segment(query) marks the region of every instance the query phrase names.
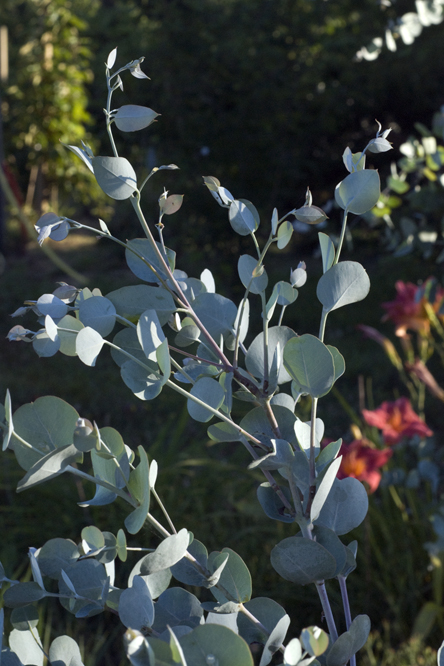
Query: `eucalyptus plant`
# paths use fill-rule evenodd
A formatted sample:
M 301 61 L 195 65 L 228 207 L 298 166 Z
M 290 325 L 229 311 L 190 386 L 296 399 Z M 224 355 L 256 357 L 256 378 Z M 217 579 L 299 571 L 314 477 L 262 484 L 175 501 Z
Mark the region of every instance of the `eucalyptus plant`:
M 141 68 L 143 57 L 115 70 L 117 49 L 112 50 L 105 65 L 108 94 L 104 114 L 113 155 L 96 157 L 88 145 L 68 146 L 90 169 L 103 191 L 114 200 L 130 200 L 144 235 L 125 242 L 113 236 L 102 219 L 99 230 L 54 213 L 46 213 L 37 224 L 40 244 L 48 237 L 61 242 L 73 230 L 84 229 L 123 246 L 128 267 L 142 282 L 106 293 L 61 283 L 54 292 L 25 302 L 13 316 L 34 312 L 38 323 L 35 331 L 16 324 L 8 334 L 9 339 L 30 342 L 38 355 L 46 358 L 60 352 L 93 367 L 103 348 L 108 346 L 124 383 L 140 400 L 153 400 L 166 388 L 184 396 L 191 419 L 209 424 L 208 435 L 214 442 L 240 442 L 253 459 L 248 467 L 261 469 L 265 480 L 256 490 L 265 518 L 288 524 L 288 535 L 271 551 L 271 565 L 289 584 L 315 586 L 329 631 L 312 626 L 303 630 L 299 637 L 287 638 L 291 621 L 283 607 L 271 598 L 254 598 L 251 576 L 241 556 L 228 547 L 211 553 L 185 526 L 177 530 L 156 489 L 158 465 L 140 445 L 135 453 L 116 430 L 89 422 L 64 400 L 48 395 L 13 411 L 8 391 L 2 416 L 3 450 L 11 448 L 25 473 L 17 487 L 19 493 L 66 472 L 96 485 L 95 495 L 79 506 L 98 506 L 121 500 L 129 506 L 123 527 L 115 533 L 91 525 L 83 529 L 78 543 L 57 537 L 29 552 L 32 582 L 12 581 L 1 568 L 1 580 L 9 585 L 3 595 L 13 628 L 2 654 L 7 664 L 43 664 L 44 655 L 52 664 L 83 664 L 78 644 L 66 635 L 54 639 L 45 655 L 38 630 L 38 600 L 55 596 L 66 610 L 79 619 L 110 611 L 121 618 L 126 655 L 134 666 L 253 666 L 251 643 L 263 645 L 259 664 L 343 666 L 356 663 L 356 653 L 366 643 L 371 621 L 365 613 L 352 618 L 347 591 L 347 577 L 356 567 L 357 542 L 347 542 L 346 535 L 363 521 L 368 509 L 367 491 L 356 478 L 337 479 L 341 439 L 321 448 L 325 425 L 317 415 L 318 400 L 327 394 L 346 369 L 341 352 L 325 342 L 326 322 L 331 311 L 364 299 L 371 286 L 366 271 L 359 263 L 339 260 L 349 214 L 363 214 L 375 205 L 381 192 L 378 171 L 366 167 L 367 154 L 389 150 L 388 131 L 379 131 L 361 153 L 344 152 L 345 176 L 335 189 L 335 199 L 344 216 L 337 247 L 326 233 L 318 233 L 324 270 L 316 288 L 321 307 L 319 335 L 298 334 L 282 322 L 287 308 L 294 304 L 307 278 L 305 262 L 290 270 L 290 277 L 269 287 L 266 269 L 267 252 L 274 243 L 281 250 L 291 241 L 294 220 L 317 224 L 327 218 L 307 190 L 304 204 L 281 216 L 274 208 L 268 238 L 262 248 L 256 236 L 261 219 L 253 203 L 235 197 L 213 176 L 204 177 L 204 183 L 221 208 L 226 208 L 233 231 L 252 240 L 252 253 L 239 256 L 237 271 L 245 292 L 239 304 L 216 292 L 215 279 L 207 268 L 197 279 L 176 268 L 176 254 L 164 244 L 164 219 L 181 208 L 183 195 L 160 193 L 157 225 L 149 226 L 141 208 L 141 195 L 145 185 L 163 169 L 178 169 L 174 163 L 157 167 L 139 178 L 129 161 L 118 154 L 113 131 L 134 132 L 147 128 L 159 114 L 146 106 L 126 105 L 113 109 L 113 95 L 123 88 L 121 74 L 147 79 Z M 339 636 L 325 581 L 340 585 L 346 631 Z M 155 549 L 141 547 L 128 548 L 126 535 L 137 535 L 147 523 L 158 533 L 159 543 Z M 133 550 L 141 554 L 127 581 L 121 579 L 117 565 L 133 555 Z M 311 396 L 311 418 L 306 423 L 297 416 L 300 396 Z M 261 331 L 249 333 L 250 303 L 261 309 Z M 235 401 L 249 402 L 250 411 L 238 422 L 233 415 Z M 209 589 L 215 600 L 202 602 L 185 587 Z M 150 513 L 151 499 L 158 504 L 164 517 L 163 524 Z

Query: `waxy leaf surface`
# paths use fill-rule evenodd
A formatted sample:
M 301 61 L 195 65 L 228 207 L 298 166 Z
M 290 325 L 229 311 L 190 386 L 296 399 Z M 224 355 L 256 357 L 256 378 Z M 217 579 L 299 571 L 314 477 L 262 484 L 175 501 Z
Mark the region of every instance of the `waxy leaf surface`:
M 22 664 L 33 666 L 43 666 L 44 658 L 44 651 L 37 629 L 32 630 L 28 629 L 24 631 L 13 629 L 9 636 L 9 645 L 10 647 L 20 660 Z
M 76 352 L 82 362 L 91 367 L 95 366 L 97 358 L 104 344 L 104 340 L 100 333 L 88 326 L 80 330 L 76 338 Z
M 363 169 L 349 174 L 343 181 L 336 186 L 335 193 L 335 199 L 338 205 L 346 211 L 359 215 L 364 214 L 377 204 L 380 194 L 380 181 L 378 173 L 376 170 Z
M 124 105 L 118 109 L 116 114 L 113 117 L 117 128 L 125 132 L 131 132 L 143 129 L 149 126 L 159 114 L 147 107 L 136 105 Z
M 52 396 L 45 396 L 37 399 L 34 403 L 29 403 L 22 406 L 14 413 L 14 429 L 17 434 L 32 445 L 33 450 L 23 444 L 12 434 L 11 441 L 11 446 L 14 450 L 18 462 L 23 469 L 28 470 L 43 456 L 55 449 L 69 446 L 72 442 L 73 434 L 79 414 L 73 407 L 59 398 Z
M 135 534 L 140 531 L 144 524 L 149 510 L 150 498 L 149 475 L 149 465 L 147 456 L 143 447 L 139 445 L 138 450 L 140 460 L 139 464 L 131 473 L 129 483 L 129 489 L 133 497 L 138 501 L 139 505 L 135 510 L 126 517 L 124 523 L 127 530 L 130 534 Z
M 101 336 L 105 337 L 113 330 L 116 320 L 116 309 L 112 302 L 108 299 L 102 296 L 94 296 L 82 302 L 79 307 L 79 317 L 84 326 L 90 327 L 97 331 Z
M 83 459 L 83 455 L 73 444 L 65 447 L 57 448 L 41 458 L 31 467 L 17 485 L 17 493 L 53 478 L 64 472 L 65 468 L 69 465 L 75 462 L 81 462 Z
M 49 660 L 52 665 L 57 666 L 83 666 L 83 664 L 79 647 L 75 640 L 68 636 L 64 635 L 58 637 L 51 643 L 49 651 Z
M 132 582 L 132 586 L 124 590 L 120 596 L 118 609 L 119 617 L 124 626 L 139 631 L 144 627 L 151 627 L 154 620 L 154 604 L 148 586 L 141 576 L 136 575 Z
M 368 495 L 362 483 L 353 477 L 348 477 L 341 480 L 335 479 L 327 500 L 323 506 L 315 524 L 323 525 L 331 529 L 338 535 L 345 534 L 361 524 L 367 514 L 368 508 Z
M 335 376 L 335 370 L 333 356 L 329 350 L 317 337 L 307 334 L 301 336 L 292 338 L 285 346 L 283 358 L 284 365 L 291 378 L 295 380 L 300 386 L 302 391 L 314 397 L 320 397 L 326 394 L 331 388 L 334 382 Z
M 215 380 L 209 377 L 202 377 L 196 381 L 191 389 L 190 394 L 204 402 L 214 409 L 219 409 L 223 403 L 225 395 L 223 387 Z M 203 406 L 195 402 L 191 399 L 187 399 L 187 408 L 190 415 L 194 420 L 201 422 L 207 422 L 215 415 Z
M 188 547 L 189 541 L 189 532 L 183 527 L 179 532 L 164 539 L 159 545 L 154 552 L 146 555 L 141 564 L 140 570 L 142 575 L 148 575 L 166 569 L 180 561 L 183 557 Z
M 366 272 L 362 265 L 356 262 L 348 261 L 343 261 L 331 267 L 320 279 L 317 286 L 317 297 L 322 304 L 325 311 L 329 312 L 345 305 L 360 301 L 366 297 L 370 288 L 370 281 Z
M 306 538 L 294 536 L 286 538 L 274 547 L 271 553 L 271 563 L 274 569 L 286 580 L 303 585 L 313 582 L 330 578 L 334 576 L 336 568 L 336 562 L 334 557 L 322 546 L 315 541 Z
M 247 601 L 251 598 L 252 588 L 252 582 L 250 573 L 245 563 L 239 555 L 229 548 L 224 548 L 221 553 L 228 553 L 228 560 L 220 576 L 219 582 L 231 596 L 231 599 L 226 598 L 222 592 L 216 587 L 211 588 L 212 593 L 220 603 L 224 603 L 229 600 L 233 600 L 238 603 L 242 603 Z M 212 552 L 209 558 L 209 567 L 218 553 Z
M 166 590 L 160 596 L 156 603 L 156 611 L 153 629 L 159 633 L 165 631 L 168 627 L 174 627 L 185 624 L 189 627 L 194 627 L 200 624 L 203 614 L 203 610 L 201 604 L 195 596 L 189 592 L 179 587 L 173 587 Z
M 249 347 L 245 361 L 247 369 L 252 375 L 260 379 L 264 379 L 264 333 L 259 333 Z M 268 334 L 268 371 L 271 371 L 273 360 L 273 356 L 278 345 L 280 345 L 281 353 L 288 341 L 296 337 L 296 333 L 290 328 L 283 326 L 269 327 Z M 278 384 L 282 384 L 291 380 L 291 377 L 281 362 L 279 365 Z
M 321 250 L 323 266 L 323 273 L 330 269 L 333 263 L 335 256 L 335 247 L 332 241 L 328 235 L 319 231 L 318 236 Z
M 126 158 L 118 157 L 94 157 L 92 160 L 93 171 L 97 181 L 102 190 L 110 197 L 117 200 L 124 200 L 129 198 L 137 188 L 137 178 L 134 170 L 130 163 Z
M 259 225 L 259 216 L 257 211 L 251 202 L 244 200 L 233 200 L 230 205 L 229 212 L 229 220 L 232 227 L 238 234 L 245 236 L 256 231 Z
M 188 665 L 197 666 L 208 666 L 212 664 L 219 666 L 254 666 L 254 664 L 250 649 L 246 642 L 229 629 L 220 625 L 209 624 L 196 627 L 193 631 L 180 638 L 180 644 L 182 648 Z
M 125 252 L 126 261 L 131 271 L 138 277 L 144 281 L 159 284 L 161 284 L 157 276 L 149 266 L 153 267 L 158 275 L 163 279 L 167 280 L 167 275 L 162 261 L 148 239 L 142 238 L 137 238 L 127 242 L 128 247 Z M 171 270 L 174 270 L 175 260 L 176 255 L 174 251 L 166 247 L 166 260 Z M 159 251 L 163 256 L 163 249 L 160 243 L 156 242 Z M 133 289 L 133 287 L 128 287 L 125 289 Z M 131 250 L 136 250 L 136 254 Z M 141 255 L 142 259 L 137 255 Z
M 193 308 L 201 321 L 210 334 L 218 341 L 221 335 L 224 336 L 231 332 L 237 315 L 237 308 L 232 301 L 218 294 L 206 293 L 201 293 L 193 303 Z
M 253 274 L 259 261 L 250 255 L 240 255 L 238 262 L 238 270 L 239 276 L 243 285 L 247 290 L 248 287 L 251 294 L 259 294 L 265 290 L 268 284 L 268 277 L 265 268 L 260 276 L 254 278 Z

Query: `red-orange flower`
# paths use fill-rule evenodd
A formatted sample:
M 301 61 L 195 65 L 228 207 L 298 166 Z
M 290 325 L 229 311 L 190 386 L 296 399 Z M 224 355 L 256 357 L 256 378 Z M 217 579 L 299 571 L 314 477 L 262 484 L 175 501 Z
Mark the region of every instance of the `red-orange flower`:
M 368 484 L 370 493 L 372 493 L 378 488 L 381 478 L 380 468 L 385 465 L 390 458 L 393 452 L 391 448 L 379 449 L 373 448 L 371 444 L 366 438 L 353 440 L 350 444 L 342 444 L 340 453 L 343 457 L 337 476 L 340 480 L 347 477 L 353 477 Z
M 416 331 L 421 334 L 427 335 L 430 330 L 430 320 L 426 311 L 425 305 L 428 301 L 425 295 L 426 288 L 430 283 L 430 278 L 420 287 L 411 283 L 405 283 L 402 281 L 396 281 L 395 286 L 397 293 L 395 300 L 381 304 L 387 312 L 382 321 L 390 320 L 396 325 L 395 334 L 399 337 L 405 337 L 408 330 Z M 430 304 L 436 314 L 444 301 L 444 291 L 441 287 L 437 287 L 435 294 L 434 302 Z
M 409 400 L 404 397 L 402 397 L 393 402 L 385 401 L 375 410 L 362 410 L 362 414 L 365 420 L 370 426 L 374 426 L 381 430 L 384 443 L 391 445 L 398 443 L 404 438 L 411 437 L 415 435 L 422 437 L 432 436 L 433 432 L 414 411 Z

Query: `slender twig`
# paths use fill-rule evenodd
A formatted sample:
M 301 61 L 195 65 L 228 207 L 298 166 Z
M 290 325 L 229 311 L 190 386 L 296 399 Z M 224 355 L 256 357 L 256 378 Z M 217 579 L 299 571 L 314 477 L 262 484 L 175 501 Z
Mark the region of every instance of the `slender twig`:
M 270 486 L 280 499 L 283 504 L 292 517 L 296 517 L 295 511 L 280 487 L 275 480 L 271 472 L 268 470 L 261 469 Z M 254 460 L 258 460 L 260 458 L 259 454 L 255 451 L 246 438 L 242 437 L 241 441 L 252 456 Z
M 343 605 L 347 631 L 349 630 L 352 623 L 351 613 L 346 583 L 346 577 L 338 574 L 338 579 L 340 588 Z M 349 666 L 356 666 L 356 655 L 354 654 L 350 659 Z
M 338 638 L 338 634 L 333 614 L 331 608 L 329 600 L 324 581 L 316 581 L 316 587 L 322 606 L 324 614 L 327 624 L 331 641 L 333 644 Z
M 114 139 L 111 128 L 112 121 L 111 118 L 111 103 L 112 95 L 116 87 L 110 85 L 111 83 L 111 79 L 117 76 L 117 72 L 111 76 L 107 66 L 106 71 L 107 88 L 108 90 L 106 108 L 104 111 L 106 118 L 106 127 L 107 131 L 110 141 L 114 156 L 118 158 L 118 152 L 115 144 Z
M 212 413 L 220 419 L 224 421 L 234 428 L 257 446 L 268 453 L 270 448 L 246 431 L 229 417 L 206 403 L 179 386 L 175 384 L 171 380 L 167 380 L 166 384 L 171 388 L 188 399 L 190 399 L 197 404 Z
M 352 622 L 350 606 L 349 601 L 346 583 L 346 577 L 340 574 L 338 578 L 341 594 L 344 609 L 344 613 L 346 625 L 348 631 Z
M 170 517 L 155 488 L 150 488 L 151 492 L 154 496 L 169 525 L 171 529 L 174 534 L 177 534 L 177 531 Z
M 137 508 L 138 504 L 136 500 L 132 498 L 129 494 L 118 488 L 112 484 L 105 481 L 96 476 L 92 476 L 68 464 L 64 469 L 64 471 L 67 471 L 83 479 L 91 482 L 97 485 L 99 485 L 119 496 L 134 507 Z
M 334 260 L 333 265 L 336 265 L 338 263 L 343 244 L 343 243 L 345 236 L 346 229 L 347 223 L 347 210 L 344 210 L 343 219 L 340 237 Z
M 169 349 L 173 351 L 183 355 L 187 357 L 205 364 L 211 365 L 222 370 L 225 370 L 225 366 L 217 363 L 219 362 L 214 361 L 198 356 L 177 348 L 169 344 Z
M 263 408 L 269 421 L 275 435 L 277 439 L 282 439 L 281 431 L 271 406 L 270 400 L 266 400 L 264 404 L 263 403 Z

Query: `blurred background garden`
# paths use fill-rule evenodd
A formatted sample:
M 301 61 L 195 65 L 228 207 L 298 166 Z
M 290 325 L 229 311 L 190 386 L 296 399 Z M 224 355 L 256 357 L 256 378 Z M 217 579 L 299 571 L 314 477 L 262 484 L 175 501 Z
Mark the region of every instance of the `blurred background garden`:
M 112 358 L 103 353 L 94 369 L 68 357 L 38 358 L 30 345 L 8 342 L 7 331 L 19 321 L 9 316 L 26 301 L 54 291 L 59 281 L 101 289 L 103 294 L 136 281 L 117 246 L 75 231 L 62 243 L 44 242 L 80 276 L 69 274 L 42 251 L 30 229 L 45 212 L 54 211 L 98 228 L 98 217 L 122 240 L 141 236 L 131 205 L 106 198 L 81 160 L 61 145 L 88 142 L 96 155 L 110 154 L 103 116 L 106 94 L 104 63 L 110 50 L 117 45 L 119 65 L 144 55 L 143 70 L 152 80 L 126 79 L 117 101 L 148 106 L 162 115 L 146 131 L 116 136 L 120 150 L 142 174 L 161 164 L 177 163 L 181 170 L 159 172 L 144 190 L 142 203 L 148 222 L 157 223 L 157 201 L 164 189 L 185 195 L 182 209 L 165 223 L 164 242 L 178 253 L 177 267 L 196 277 L 207 267 L 213 271 L 218 292 L 238 302 L 244 294 L 236 270 L 238 254 L 251 251 L 249 239 L 236 235 L 203 184 L 202 176 L 214 175 L 234 196 L 252 200 L 262 217 L 258 238 L 268 238 L 273 207 L 281 214 L 304 205 L 306 187 L 329 218 L 320 229 L 297 222 L 291 243 L 281 252 L 270 252 L 266 270 L 274 280 L 287 280 L 300 261 L 306 262 L 308 279 L 283 322 L 299 333 L 317 334 L 321 309 L 314 292 L 322 270 L 317 231 L 339 237 L 341 216 L 334 202 L 334 186 L 347 175 L 341 158 L 346 145 L 357 153 L 375 136 L 380 121 L 394 149 L 366 160 L 380 172 L 383 194 L 372 213 L 351 220 L 343 257 L 361 262 L 371 278 L 371 294 L 362 302 L 332 314 L 326 342 L 335 345 L 346 359 L 346 373 L 319 407 L 329 440 L 342 437 L 349 448 L 348 471 L 368 482 L 371 508 L 365 522 L 353 536 L 359 540 L 358 569 L 349 579 L 352 614 L 369 613 L 374 633 L 361 655 L 362 664 L 431 664 L 444 637 L 444 455 L 444 287 L 444 3 L 439 0 L 85 0 L 1 0 L 0 13 L 2 45 L 1 77 L 2 163 L 6 181 L 0 232 L 1 290 L 0 396 L 10 389 L 14 408 L 43 395 L 56 395 L 70 402 L 84 418 L 117 428 L 133 450 L 141 443 L 160 466 L 158 489 L 177 526 L 189 528 L 211 551 L 230 546 L 243 557 L 252 572 L 254 596 L 273 596 L 294 619 L 290 630 L 295 637 L 306 624 L 322 624 L 320 609 L 310 590 L 288 587 L 270 567 L 268 554 L 276 540 L 288 536 L 288 526 L 268 521 L 255 498 L 260 473 L 247 470 L 248 456 L 237 444 L 210 444 L 204 427 L 190 420 L 184 402 L 165 390 L 155 404 L 138 401 L 122 383 Z M 117 530 L 121 521 L 118 506 L 83 510 L 75 504 L 92 490 L 62 478 L 18 496 L 14 488 L 22 474 L 12 457 L 3 456 L 0 472 L 0 559 L 10 577 L 24 574 L 28 566 L 27 549 L 55 536 L 78 540 L 83 525 L 93 522 L 102 529 Z M 87 664 L 117 664 L 122 631 L 118 623 L 101 616 L 67 626 L 89 653 Z M 412 431 L 404 427 L 401 397 L 407 399 L 423 427 Z M 47 604 L 44 616 L 56 635 L 61 622 L 56 605 Z M 310 405 L 302 400 L 296 414 L 307 421 Z M 399 436 L 389 438 L 383 424 L 390 421 Z M 339 592 L 330 584 L 334 609 L 340 605 Z M 9 67 L 5 70 L 6 31 L 8 35 Z M 380 419 L 364 418 L 363 409 L 378 414 Z M 154 536 L 146 530 L 147 545 Z

